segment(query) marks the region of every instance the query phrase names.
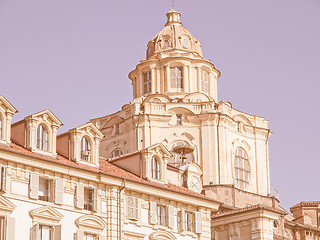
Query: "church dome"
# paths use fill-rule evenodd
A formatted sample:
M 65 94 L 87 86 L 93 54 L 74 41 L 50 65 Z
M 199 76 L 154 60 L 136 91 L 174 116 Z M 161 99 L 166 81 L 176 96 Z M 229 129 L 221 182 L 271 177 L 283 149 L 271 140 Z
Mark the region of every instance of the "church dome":
M 173 9 L 166 14 L 167 18 L 167 22 L 165 26 L 148 44 L 147 55 L 147 59 L 151 58 L 159 53 L 164 52 L 168 52 L 175 51 L 179 50 L 183 52 L 189 52 L 194 53 L 199 56 L 202 57 L 201 45 L 200 41 L 196 40 L 190 32 L 190 31 L 185 28 L 180 21 L 181 14 Z

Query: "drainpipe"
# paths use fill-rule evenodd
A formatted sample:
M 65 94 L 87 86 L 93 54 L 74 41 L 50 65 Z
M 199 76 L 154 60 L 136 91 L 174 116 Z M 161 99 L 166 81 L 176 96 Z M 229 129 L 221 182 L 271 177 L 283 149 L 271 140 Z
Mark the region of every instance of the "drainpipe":
M 119 206 L 118 213 L 118 228 L 117 239 L 120 240 L 121 240 L 121 235 L 122 231 L 121 218 L 122 211 L 121 210 L 121 201 L 122 203 L 121 194 L 122 190 L 125 188 L 126 180 L 127 179 L 123 179 L 123 181 L 119 190 L 118 195 L 118 208 Z

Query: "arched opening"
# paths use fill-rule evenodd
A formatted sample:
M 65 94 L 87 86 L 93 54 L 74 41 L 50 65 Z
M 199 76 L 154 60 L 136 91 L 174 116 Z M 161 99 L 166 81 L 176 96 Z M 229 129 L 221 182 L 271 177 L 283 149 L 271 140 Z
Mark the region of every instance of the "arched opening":
M 91 156 L 91 146 L 89 141 L 86 137 L 82 137 L 81 142 L 81 160 L 90 162 Z
M 236 183 L 239 188 L 243 190 L 247 189 L 249 185 L 250 172 L 250 168 L 248 156 L 245 150 L 241 147 L 237 147 L 235 151 L 234 160 L 234 167 Z
M 151 160 L 151 178 L 159 180 L 160 178 L 160 161 L 158 157 L 154 156 L 153 156 Z
M 123 152 L 121 148 L 118 148 L 114 149 L 110 155 L 110 158 L 113 158 L 123 155 Z
M 171 152 L 173 156 L 169 161 L 169 163 L 173 165 L 180 166 L 186 164 L 195 162 L 194 161 L 194 153 L 193 155 L 194 148 L 191 147 L 189 143 L 185 141 L 180 140 L 175 142 L 174 142 L 171 148 Z
M 42 124 L 40 124 L 37 129 L 37 148 L 41 150 L 47 151 L 48 149 L 48 131 L 46 127 Z

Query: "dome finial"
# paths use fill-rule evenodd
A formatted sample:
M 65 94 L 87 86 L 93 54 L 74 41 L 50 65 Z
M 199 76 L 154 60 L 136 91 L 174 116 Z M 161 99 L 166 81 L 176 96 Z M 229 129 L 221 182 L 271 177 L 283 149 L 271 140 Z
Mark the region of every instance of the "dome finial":
M 173 5 L 173 9 L 172 7 L 173 11 L 175 8 L 175 0 L 172 0 Z

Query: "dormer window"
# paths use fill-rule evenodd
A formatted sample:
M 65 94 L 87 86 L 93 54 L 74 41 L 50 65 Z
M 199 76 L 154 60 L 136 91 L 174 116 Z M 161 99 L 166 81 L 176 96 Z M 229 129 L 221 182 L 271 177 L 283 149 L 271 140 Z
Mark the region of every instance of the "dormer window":
M 159 159 L 155 156 L 153 156 L 151 162 L 151 178 L 158 180 L 160 179 L 160 163 Z
M 89 142 L 86 137 L 82 137 L 81 142 L 81 160 L 83 160 L 89 162 L 90 162 L 91 151 L 91 147 Z
M 177 90 L 178 92 L 182 91 L 183 87 L 183 68 L 181 67 L 170 67 L 170 87 Z
M 204 93 L 208 93 L 209 87 L 209 75 L 208 71 L 204 70 L 201 70 L 201 91 L 206 92 Z
M 48 149 L 48 132 L 45 126 L 41 124 L 40 124 L 37 129 L 37 148 L 41 150 L 47 151 Z
M 151 91 L 151 71 L 145 71 L 147 72 L 143 72 L 143 80 L 144 94 L 150 93 Z

